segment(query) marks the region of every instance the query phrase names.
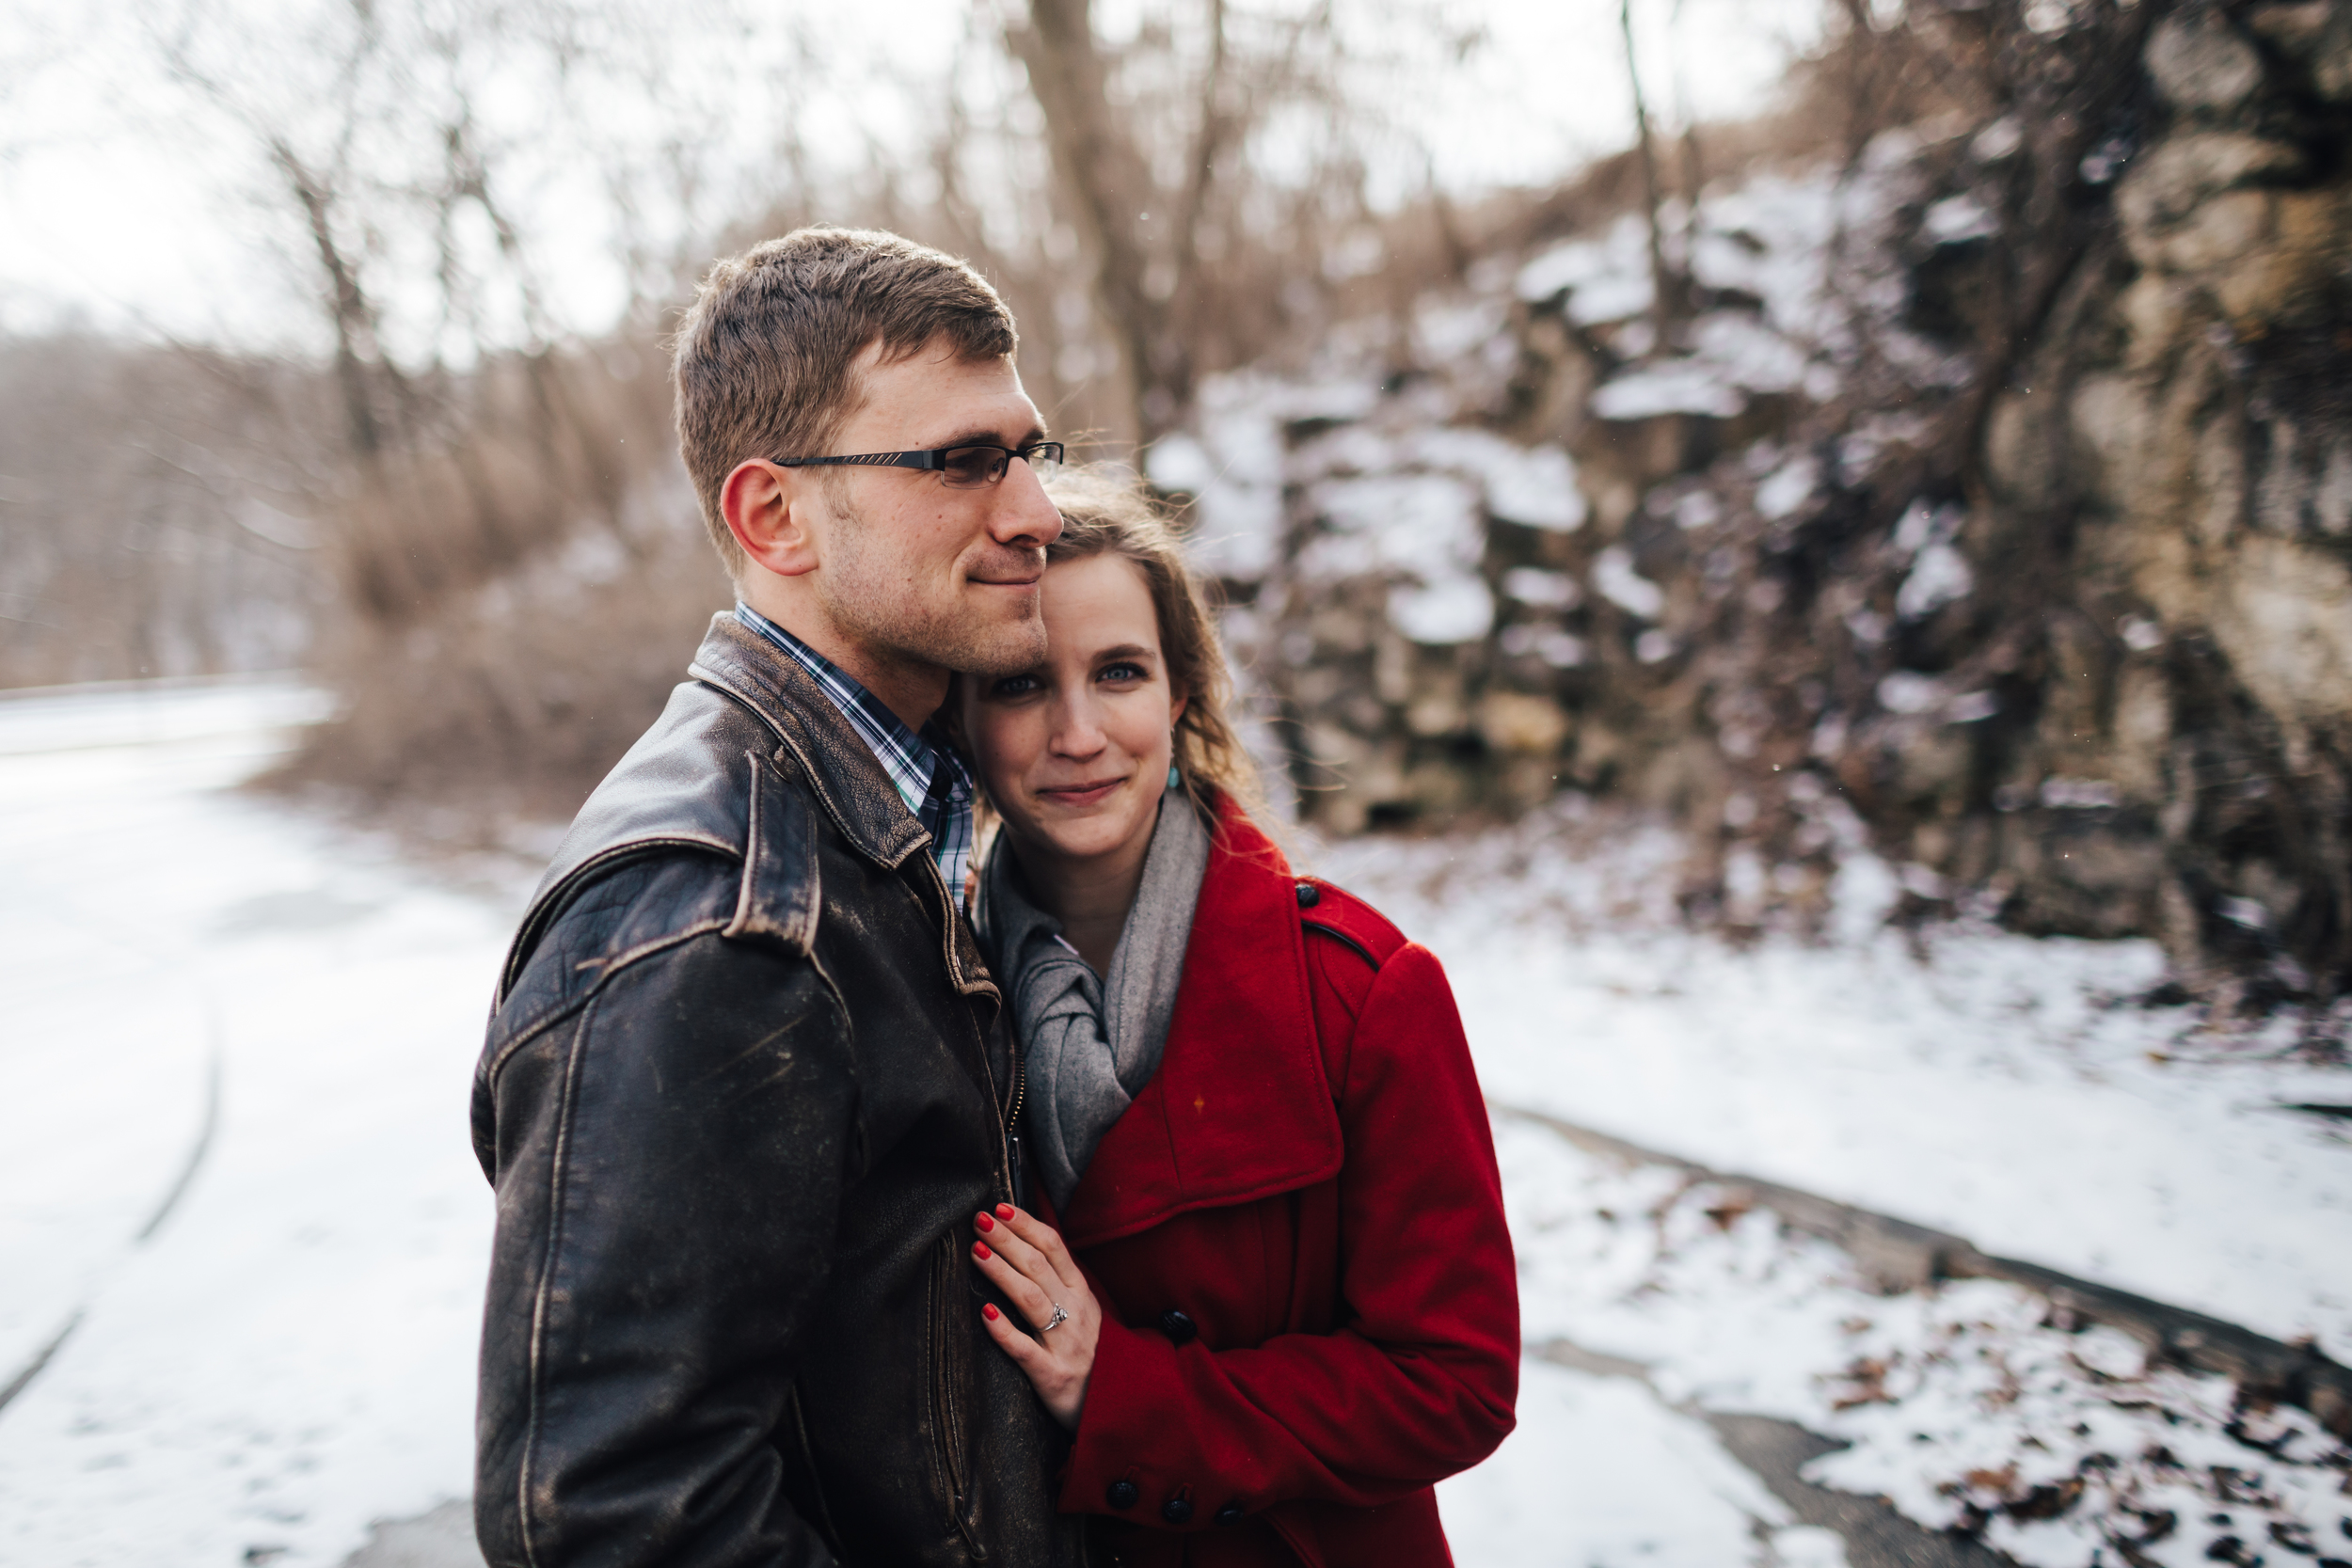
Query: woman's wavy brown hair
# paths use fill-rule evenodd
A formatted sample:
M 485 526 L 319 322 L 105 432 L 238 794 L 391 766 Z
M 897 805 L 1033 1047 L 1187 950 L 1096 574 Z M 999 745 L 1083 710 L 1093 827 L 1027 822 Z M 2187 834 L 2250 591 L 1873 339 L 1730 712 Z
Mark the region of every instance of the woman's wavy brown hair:
M 1143 575 L 1153 608 L 1170 685 L 1185 698 L 1185 707 L 1175 727 L 1173 754 L 1184 792 L 1213 821 L 1220 796 L 1231 800 L 1262 823 L 1268 819 L 1258 768 L 1233 728 L 1229 710 L 1234 688 L 1208 595 L 1184 558 L 1179 539 L 1162 507 L 1122 471 L 1096 466 L 1067 467 L 1044 486 L 1063 518 L 1062 535 L 1047 549 L 1047 565 L 1113 553 L 1134 563 Z

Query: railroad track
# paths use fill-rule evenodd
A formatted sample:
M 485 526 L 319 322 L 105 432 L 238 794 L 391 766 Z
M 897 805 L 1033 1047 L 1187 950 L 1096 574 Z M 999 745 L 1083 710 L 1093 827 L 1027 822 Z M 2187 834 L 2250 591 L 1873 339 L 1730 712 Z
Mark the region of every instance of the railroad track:
M 2280 1342 L 2231 1323 L 2039 1265 L 1985 1252 L 1964 1238 L 1757 1178 L 1713 1168 L 1523 1107 L 1489 1101 L 1490 1114 L 1541 1126 L 1580 1148 L 1630 1162 L 1668 1166 L 1721 1186 L 1776 1214 L 1791 1227 L 1840 1246 L 1883 1290 L 1915 1290 L 1945 1279 L 2002 1279 L 2039 1293 L 2081 1320 L 2109 1326 L 2139 1342 L 2153 1358 L 2194 1371 L 2225 1376 L 2252 1393 L 2306 1410 L 2339 1437 L 2352 1439 L 2352 1371 L 2310 1345 Z
M 216 1025 L 205 1078 L 205 1100 L 199 1128 L 178 1173 L 148 1218 L 133 1235 L 120 1257 L 127 1257 L 151 1242 L 176 1211 L 212 1149 L 218 1127 L 221 1101 L 222 1053 Z M 0 1386 L 0 1414 L 40 1377 L 84 1321 L 98 1291 L 92 1291 L 90 1297 L 74 1307 L 58 1329 Z M 108 1265 L 99 1270 L 101 1278 L 116 1265 Z

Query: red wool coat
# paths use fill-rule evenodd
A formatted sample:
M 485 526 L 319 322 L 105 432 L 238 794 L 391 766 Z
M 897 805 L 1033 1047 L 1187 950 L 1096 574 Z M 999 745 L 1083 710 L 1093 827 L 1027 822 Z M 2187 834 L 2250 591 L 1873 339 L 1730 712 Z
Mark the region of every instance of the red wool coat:
M 1220 821 L 1195 917 L 1165 1053 L 1156 1074 L 1103 1139 L 1059 1225 L 1101 1295 L 1105 1322 L 1058 1506 L 1128 1523 L 1102 1527 L 1116 1562 L 1148 1568 L 1434 1568 L 1451 1562 L 1431 1484 L 1485 1458 L 1512 1428 L 1519 1357 L 1516 1279 L 1488 1122 L 1450 990 L 1437 960 L 1359 899 L 1296 876 L 1248 817 L 1229 810 Z

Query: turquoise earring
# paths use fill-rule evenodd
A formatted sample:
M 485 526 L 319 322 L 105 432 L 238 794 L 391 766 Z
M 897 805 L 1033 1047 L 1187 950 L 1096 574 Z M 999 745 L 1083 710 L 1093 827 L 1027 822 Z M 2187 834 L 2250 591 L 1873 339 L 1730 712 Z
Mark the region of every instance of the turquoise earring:
M 1172 790 L 1180 787 L 1181 780 L 1180 770 L 1172 763 L 1167 777 L 1167 788 Z

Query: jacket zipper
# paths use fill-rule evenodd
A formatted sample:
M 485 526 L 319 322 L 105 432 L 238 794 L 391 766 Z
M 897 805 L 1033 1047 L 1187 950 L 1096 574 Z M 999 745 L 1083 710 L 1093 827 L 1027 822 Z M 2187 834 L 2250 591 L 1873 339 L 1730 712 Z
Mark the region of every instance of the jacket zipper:
M 973 1562 L 985 1562 L 991 1558 L 968 1516 L 968 1493 L 963 1465 L 962 1441 L 964 1427 L 958 1386 L 961 1358 L 955 1354 L 956 1335 L 970 1328 L 956 1318 L 964 1304 L 960 1259 L 953 1236 L 943 1236 L 934 1273 L 932 1334 L 936 1351 L 932 1371 L 933 1419 L 951 1520 Z
M 1019 1119 L 1025 1101 L 1025 1053 L 1013 1028 L 1009 1023 L 1007 1032 L 1013 1056 L 1015 1086 L 1011 1108 L 1005 1117 L 1005 1141 L 1011 1200 L 1016 1208 L 1026 1211 L 1029 1206 Z
M 1015 1031 L 1008 1024 L 1007 1032 L 1013 1057 L 1015 1083 L 1009 1111 L 1000 1098 L 985 1038 L 978 1040 L 978 1056 L 988 1083 L 992 1106 L 1002 1116 L 1000 1190 L 1016 1208 L 1027 1209 L 1026 1183 L 1023 1174 L 1021 1140 L 1017 1122 L 1025 1098 L 1025 1056 Z M 941 892 L 946 917 L 950 923 L 962 918 L 960 905 L 948 894 L 937 863 L 927 854 L 923 857 L 935 887 Z
M 965 1305 L 960 1252 L 953 1232 L 941 1238 L 941 1266 L 935 1271 L 933 1337 L 937 1351 L 933 1370 L 934 1420 L 953 1525 L 974 1563 L 990 1562 L 991 1556 L 967 1513 L 967 1493 L 961 1449 L 962 1429 L 957 1386 L 959 1370 L 953 1351 L 955 1334 L 971 1326 L 954 1320 Z M 1019 1193 L 1018 1142 L 1008 1117 L 1004 1126 L 1002 1189 L 1010 1195 Z M 962 918 L 934 859 L 924 856 L 932 882 L 941 893 L 947 921 Z M 993 1109 L 1003 1111 L 985 1037 L 976 1039 Z M 1025 1069 L 1016 1039 L 1014 1046 L 1017 1079 L 1014 1097 L 1015 1115 L 1025 1091 Z

